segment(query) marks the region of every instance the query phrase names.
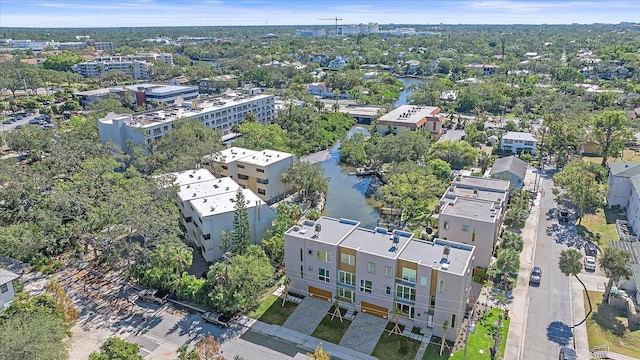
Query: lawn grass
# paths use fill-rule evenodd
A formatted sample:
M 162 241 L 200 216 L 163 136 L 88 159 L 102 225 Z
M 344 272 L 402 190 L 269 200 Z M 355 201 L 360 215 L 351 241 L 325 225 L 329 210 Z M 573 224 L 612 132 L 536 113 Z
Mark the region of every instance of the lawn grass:
M 615 224 L 617 219 L 625 220 L 626 216 L 620 211 L 615 208 L 611 209 L 605 207 L 597 210 L 596 214 L 586 214 L 582 219 L 581 223 L 577 226 L 578 234 L 586 239 L 595 243 L 603 250 L 609 247 L 609 240 L 619 240 Z
M 421 342 L 404 336 L 394 334 L 390 336 L 388 331 L 384 331 L 380 337 L 378 342 L 372 354 L 371 355 L 381 360 L 414 360 Z
M 339 318 L 335 317 L 331 321 L 331 315 L 326 315 L 322 320 L 315 330 L 312 334 L 312 336 L 326 341 L 334 344 L 338 344 L 347 330 L 351 324 L 351 321 L 345 319 L 341 322 Z
M 603 292 L 593 291 L 588 291 L 594 310 L 587 320 L 587 331 L 589 348 L 604 345 L 608 346 L 610 351 L 622 354 L 636 358 L 640 358 L 640 328 L 632 329 L 635 331 L 630 331 L 627 327 L 627 321 L 624 310 L 615 308 L 602 303 L 603 297 Z M 586 294 L 583 290 L 583 296 L 585 305 L 585 309 L 589 309 Z
M 493 345 L 493 335 L 495 331 L 495 324 L 500 316 L 503 316 L 504 312 L 501 310 L 495 308 L 484 314 L 484 320 L 477 323 L 475 327 L 475 332 L 470 334 L 467 343 L 467 358 L 470 359 L 487 360 L 491 359 L 490 353 L 490 349 Z M 500 346 L 500 353 L 503 357 L 505 349 L 510 321 L 509 318 L 502 320 L 502 327 L 500 332 L 502 339 Z M 463 358 L 464 349 L 460 349 L 453 354 L 450 359 L 455 360 L 459 360 Z
M 259 307 L 248 315 L 250 317 L 269 324 L 278 325 L 282 325 L 295 309 L 298 304 L 287 301 L 283 307 L 282 304 L 282 299 L 275 295 L 271 295 L 260 303 Z
M 448 349 L 445 345 L 442 357 L 440 354 L 441 338 L 433 336 L 430 341 L 422 358 L 422 360 L 445 360 L 449 359 L 450 355 L 450 351 L 449 349 L 453 348 L 453 343 L 447 340 Z

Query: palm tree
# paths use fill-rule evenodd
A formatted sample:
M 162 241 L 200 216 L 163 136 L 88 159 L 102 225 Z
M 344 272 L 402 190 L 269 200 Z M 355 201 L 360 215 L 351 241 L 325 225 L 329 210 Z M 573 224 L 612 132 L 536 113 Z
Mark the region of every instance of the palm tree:
M 478 165 L 481 169 L 481 172 L 484 174 L 488 167 L 492 165 L 493 161 L 494 160 L 492 156 L 486 153 L 485 151 L 481 151 L 478 160 Z
M 501 248 L 506 249 L 512 249 L 518 252 L 522 251 L 524 243 L 522 236 L 514 232 L 510 231 L 504 231 L 504 232 L 501 238 Z
M 608 300 L 609 293 L 614 281 L 624 278 L 628 280 L 633 276 L 632 270 L 630 267 L 630 261 L 631 253 L 627 250 L 611 248 L 607 248 L 603 254 L 599 261 L 601 266 L 606 272 L 609 278 L 605 294 L 605 300 Z
M 495 265 L 496 270 L 502 274 L 502 283 L 504 284 L 508 278 L 509 274 L 517 273 L 520 267 L 520 261 L 519 252 L 513 249 L 503 249 L 499 251 L 497 259 Z
M 584 323 L 592 311 L 592 307 L 590 299 L 589 294 L 585 285 L 582 281 L 577 275 L 581 272 L 582 268 L 582 254 L 578 250 L 574 249 L 568 249 L 562 251 L 559 258 L 559 267 L 561 271 L 565 276 L 569 276 L 573 275 L 580 282 L 584 289 L 587 296 L 589 306 L 589 310 L 584 319 L 577 324 L 574 325 L 574 327 L 578 326 Z

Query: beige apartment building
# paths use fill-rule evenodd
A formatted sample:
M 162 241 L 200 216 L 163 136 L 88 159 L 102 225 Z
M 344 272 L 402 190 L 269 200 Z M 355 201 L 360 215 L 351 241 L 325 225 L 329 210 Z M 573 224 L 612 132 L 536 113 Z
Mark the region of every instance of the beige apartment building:
M 475 246 L 437 239 L 432 242 L 414 239 L 412 233 L 396 230 L 390 232 L 383 228 L 369 229 L 361 228 L 358 221 L 323 217 L 314 222 L 308 220 L 290 229 L 284 234 L 286 274 L 290 280 L 289 291 L 332 301 L 336 297 L 344 307 L 386 318 L 393 317 L 392 312 L 394 308 L 401 312 L 400 323 L 418 327 L 441 335 L 445 320 L 449 326 L 445 338 L 454 341 L 460 332 L 468 301 L 475 256 Z
M 241 186 L 252 190 L 264 201 L 270 204 L 284 198 L 288 192 L 287 188 L 280 180 L 281 175 L 287 171 L 298 159 L 294 154 L 267 149 L 260 151 L 251 150 L 237 147 L 230 147 L 216 154 L 205 156 L 202 163 L 213 171 L 216 176 L 228 176 L 234 179 Z

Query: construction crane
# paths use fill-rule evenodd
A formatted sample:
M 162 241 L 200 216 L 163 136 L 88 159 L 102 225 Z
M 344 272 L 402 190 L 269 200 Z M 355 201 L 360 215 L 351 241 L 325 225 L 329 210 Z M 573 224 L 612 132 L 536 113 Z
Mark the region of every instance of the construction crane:
M 344 20 L 341 18 L 335 17 L 333 18 L 322 18 L 317 20 L 328 20 L 335 21 L 335 35 L 337 38 L 338 34 L 338 21 Z

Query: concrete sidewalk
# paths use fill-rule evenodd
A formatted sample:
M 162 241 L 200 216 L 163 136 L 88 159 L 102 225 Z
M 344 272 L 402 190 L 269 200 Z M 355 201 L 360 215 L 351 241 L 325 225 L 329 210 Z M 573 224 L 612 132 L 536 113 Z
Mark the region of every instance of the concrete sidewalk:
M 305 349 L 312 353 L 321 342 L 324 349 L 333 359 L 351 360 L 349 359 L 362 360 L 377 360 L 377 358 L 345 347 L 330 343 L 296 331 L 279 326 L 269 324 L 243 316 L 236 323 L 243 325 L 251 330 L 264 335 L 277 338 L 293 344 Z
M 541 195 L 539 192 L 522 231 L 522 235 L 524 242 L 524 246 L 520 256 L 520 268 L 517 281 L 517 285 L 513 291 L 513 300 L 509 307 L 509 314 L 511 319 L 505 351 L 505 360 L 512 360 L 521 359 L 522 353 L 524 346 L 524 333 L 526 328 L 528 304 L 529 300 L 528 293 L 529 289 L 528 282 L 534 259 L 539 217 Z

